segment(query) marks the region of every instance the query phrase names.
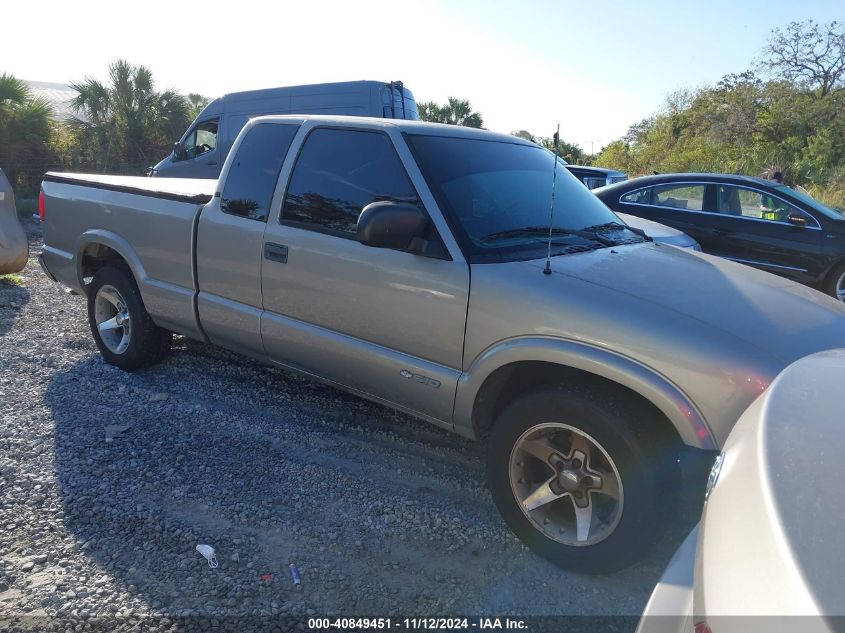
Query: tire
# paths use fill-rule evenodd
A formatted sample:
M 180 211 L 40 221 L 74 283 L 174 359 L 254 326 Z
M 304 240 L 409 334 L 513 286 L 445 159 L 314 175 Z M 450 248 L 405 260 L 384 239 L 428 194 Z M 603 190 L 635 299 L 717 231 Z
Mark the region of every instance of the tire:
M 680 486 L 673 467 L 672 442 L 662 441 L 652 432 L 654 412 L 633 398 L 583 383 L 564 387 L 548 387 L 517 398 L 501 412 L 491 432 L 487 466 L 488 485 L 498 509 L 512 531 L 534 552 L 566 570 L 590 574 L 614 572 L 637 562 L 660 537 L 667 514 L 677 499 Z M 581 516 L 576 504 L 586 505 Z M 552 457 L 545 458 L 551 447 Z
M 134 277 L 127 269 L 109 266 L 98 270 L 87 290 L 89 323 L 95 343 L 106 362 L 127 371 L 132 371 L 155 364 L 163 358 L 170 348 L 172 333 L 155 325 L 145 308 Z
M 828 294 L 842 302 L 845 303 L 845 263 L 842 263 L 834 268 L 830 274 L 824 290 Z

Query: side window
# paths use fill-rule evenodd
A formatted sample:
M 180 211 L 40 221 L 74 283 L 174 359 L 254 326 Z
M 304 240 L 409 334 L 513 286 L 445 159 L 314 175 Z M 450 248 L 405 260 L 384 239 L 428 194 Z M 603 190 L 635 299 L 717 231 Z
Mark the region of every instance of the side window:
M 392 200 L 418 204 L 419 200 L 388 137 L 379 132 L 318 128 L 311 132 L 304 143 L 291 177 L 282 213 L 282 223 L 349 238 L 355 238 L 358 217 L 365 206 L 376 201 Z
M 225 213 L 262 221 L 266 221 L 281 166 L 299 126 L 269 123 L 262 123 L 250 129 L 239 146 L 226 178 L 221 198 L 221 210 Z
M 607 178 L 604 176 L 585 176 L 582 181 L 588 189 L 595 189 L 599 187 L 605 186 L 607 183 Z
M 215 120 L 201 122 L 193 129 L 184 142 L 185 156 L 186 159 L 191 159 L 214 150 L 217 143 L 218 121 Z
M 620 201 L 624 203 L 628 203 L 646 205 L 650 204 L 652 188 L 649 188 L 636 191 L 630 192 L 622 196 Z
M 717 185 L 716 190 L 715 203 L 717 207 L 715 211 L 723 214 L 770 221 L 785 222 L 790 214 L 797 214 L 806 217 L 809 225 L 816 225 L 815 220 L 802 211 L 780 199 L 752 189 L 729 185 Z
M 653 188 L 653 196 L 651 204 L 656 206 L 695 211 L 701 211 L 703 207 L 703 202 L 705 189 L 705 185 L 666 185 Z

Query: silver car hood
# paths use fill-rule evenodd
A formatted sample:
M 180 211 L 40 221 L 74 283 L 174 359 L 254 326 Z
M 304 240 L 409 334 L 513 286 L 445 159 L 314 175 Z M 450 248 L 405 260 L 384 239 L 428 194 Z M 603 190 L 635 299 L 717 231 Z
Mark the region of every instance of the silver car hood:
M 784 370 L 743 415 L 726 441 L 721 471 L 710 494 L 701 523 L 695 584 L 695 612 L 707 616 L 715 631 L 748 631 L 748 622 L 729 618 L 712 621 L 712 617 L 738 615 L 808 615 L 845 616 L 842 557 L 845 546 L 845 495 L 842 458 L 845 442 L 840 391 L 845 375 L 845 350 L 833 350 L 804 358 Z M 808 619 L 798 627 L 803 631 L 839 630 L 834 624 L 829 627 L 820 619 Z
M 817 291 L 774 275 L 720 258 L 652 243 L 597 250 L 591 253 L 552 258 L 553 275 L 578 279 L 677 313 L 737 337 L 786 364 L 813 352 L 845 345 L 845 305 Z M 522 264 L 540 269 L 546 263 L 542 260 L 533 260 Z

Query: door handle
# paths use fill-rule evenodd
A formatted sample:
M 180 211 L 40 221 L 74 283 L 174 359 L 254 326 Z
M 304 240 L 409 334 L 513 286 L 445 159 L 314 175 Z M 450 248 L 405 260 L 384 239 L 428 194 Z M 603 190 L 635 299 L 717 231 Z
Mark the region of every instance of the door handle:
M 288 246 L 267 242 L 264 246 L 264 258 L 273 261 L 281 263 L 287 263 L 288 257 Z
M 206 164 L 208 165 L 216 165 L 218 164 L 217 161 L 211 161 Z
M 712 233 L 717 236 L 729 236 L 734 234 L 734 231 L 727 230 L 725 229 L 716 228 L 714 229 L 713 229 Z

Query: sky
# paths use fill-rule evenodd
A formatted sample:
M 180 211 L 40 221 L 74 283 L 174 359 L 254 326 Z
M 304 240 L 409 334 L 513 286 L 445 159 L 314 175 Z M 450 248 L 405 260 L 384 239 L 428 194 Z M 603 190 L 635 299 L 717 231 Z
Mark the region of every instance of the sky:
M 564 139 L 592 152 L 622 135 L 633 124 L 658 110 L 669 92 L 716 83 L 723 75 L 744 71 L 757 59 L 772 30 L 794 20 L 845 21 L 845 8 L 840 1 L 712 0 L 705 2 L 657 0 L 601 2 L 537 0 L 506 1 L 488 0 L 416 1 L 318 0 L 295 2 L 146 0 L 142 2 L 13 0 L 2 7 L 3 27 L 0 37 L 0 70 L 22 79 L 65 83 L 89 76 L 105 80 L 109 61 L 121 57 L 150 68 L 160 88 L 171 87 L 212 97 L 245 89 L 362 79 L 403 80 L 419 100 L 444 102 L 449 96 L 467 99 L 483 115 L 486 128 L 502 132 L 525 129 L 539 136 L 551 136 L 558 122 Z

